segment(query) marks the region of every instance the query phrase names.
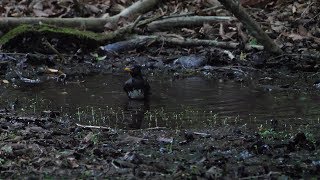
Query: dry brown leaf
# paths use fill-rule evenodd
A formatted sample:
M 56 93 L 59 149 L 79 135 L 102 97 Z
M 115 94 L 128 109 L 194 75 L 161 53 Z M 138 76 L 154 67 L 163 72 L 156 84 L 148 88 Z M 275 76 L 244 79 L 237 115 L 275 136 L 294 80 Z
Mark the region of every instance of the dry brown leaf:
M 220 25 L 219 28 L 219 34 L 222 39 L 225 39 L 225 33 L 224 28 L 222 23 L 218 24 Z
M 232 39 L 232 37 L 236 34 L 238 33 L 236 32 L 229 32 L 225 34 L 225 37 L 228 39 Z
M 72 157 L 68 157 L 67 160 L 68 163 L 71 168 L 75 168 L 79 167 L 79 164 L 78 164 L 76 159 Z
M 298 26 L 298 31 L 300 35 L 304 36 L 308 36 L 309 34 L 306 28 L 305 28 L 301 25 Z
M 86 5 L 86 8 L 92 13 L 97 14 L 102 13 L 101 10 L 94 5 Z
M 320 45 L 320 38 L 318 38 L 313 36 L 314 41 L 319 45 Z
M 292 7 L 292 12 L 294 15 L 297 11 L 297 8 L 294 4 Z
M 292 33 L 287 36 L 292 39 L 294 41 L 301 40 L 305 38 L 306 37 L 304 37 L 299 34 L 295 33 Z
M 276 21 L 272 23 L 271 24 L 271 29 L 276 32 L 279 33 L 283 32 L 285 29 L 284 22 Z
M 49 15 L 41 10 L 33 9 L 33 12 L 36 17 L 48 17 Z
M 114 30 L 118 27 L 116 23 L 109 22 L 104 25 L 104 26 L 106 30 Z
M 33 9 L 42 10 L 43 10 L 43 2 L 42 1 L 38 1 L 37 3 L 32 6 Z
M 262 7 L 276 0 L 240 0 L 240 2 L 242 6 L 246 6 L 257 7 L 257 6 Z
M 125 7 L 119 4 L 115 4 L 111 7 L 110 11 L 114 13 L 120 13 L 123 9 L 124 11 Z
M 214 30 L 213 26 L 209 25 L 211 24 L 205 23 L 204 22 L 203 27 L 198 31 L 201 33 L 207 36 L 209 36 L 213 34 Z
M 182 28 L 181 31 L 184 32 L 185 32 L 192 35 L 197 33 L 194 31 L 196 30 L 186 28 Z
M 157 140 L 158 142 L 165 143 L 173 143 L 174 140 L 173 137 L 168 138 L 164 137 L 158 137 Z
M 207 4 L 209 4 L 205 6 L 211 7 L 215 6 L 219 6 L 222 4 L 217 0 L 205 0 L 201 3 Z
M 87 143 L 91 141 L 94 135 L 92 132 L 89 132 L 84 138 L 82 141 L 83 143 Z
M 127 135 L 123 137 L 120 138 L 122 139 L 121 142 L 122 144 L 133 143 L 139 143 L 143 141 L 144 139 L 139 137 L 131 136 Z

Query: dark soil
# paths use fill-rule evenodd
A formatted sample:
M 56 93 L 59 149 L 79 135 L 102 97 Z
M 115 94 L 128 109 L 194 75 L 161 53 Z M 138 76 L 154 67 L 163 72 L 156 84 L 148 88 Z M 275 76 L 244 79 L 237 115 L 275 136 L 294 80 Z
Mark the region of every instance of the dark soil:
M 54 112 L 44 114 L 41 118 L 23 117 L 16 116 L 4 110 L 1 114 L 0 128 L 1 136 L 0 163 L 1 177 L 6 179 L 26 177 L 47 178 L 88 178 L 92 177 L 101 178 L 119 177 L 124 179 L 133 178 L 158 178 L 162 179 L 173 178 L 205 178 L 209 179 L 220 178 L 241 178 L 245 179 L 258 178 L 310 178 L 320 176 L 319 147 L 319 142 L 309 140 L 304 133 L 298 133 L 292 137 L 277 136 L 277 131 L 270 130 L 268 136 L 266 136 L 267 131 L 255 133 L 246 128 L 227 125 L 215 127 L 211 129 L 191 130 L 171 130 L 160 128 L 141 130 L 124 130 L 102 129 L 80 127 L 70 122 L 61 122 Z

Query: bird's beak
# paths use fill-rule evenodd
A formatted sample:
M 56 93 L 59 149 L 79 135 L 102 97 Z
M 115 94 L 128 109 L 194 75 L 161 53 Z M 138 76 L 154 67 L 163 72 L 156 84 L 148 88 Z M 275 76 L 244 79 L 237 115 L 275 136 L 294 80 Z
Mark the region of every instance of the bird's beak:
M 127 67 L 124 69 L 124 70 L 128 72 L 132 72 L 131 68 Z

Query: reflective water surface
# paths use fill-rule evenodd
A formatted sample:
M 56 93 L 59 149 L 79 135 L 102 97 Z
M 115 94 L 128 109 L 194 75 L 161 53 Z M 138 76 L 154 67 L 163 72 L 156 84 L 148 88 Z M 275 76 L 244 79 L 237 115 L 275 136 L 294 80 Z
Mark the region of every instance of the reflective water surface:
M 272 120 L 282 121 L 290 124 L 305 124 L 311 122 L 317 122 L 320 115 L 319 107 L 320 97 L 316 94 L 305 94 L 301 92 L 287 91 L 264 91 L 263 88 L 249 87 L 239 83 L 231 82 L 222 82 L 195 77 L 176 80 L 172 80 L 167 78 L 150 78 L 150 82 L 152 89 L 152 94 L 149 101 L 133 101 L 128 99 L 122 89 L 123 83 L 129 77 L 125 74 L 111 75 L 87 77 L 80 82 L 67 82 L 67 84 L 60 84 L 51 82 L 35 87 L 12 88 L 11 86 L 1 86 L 1 102 L 2 106 L 10 106 L 15 105 L 17 111 L 29 114 L 39 114 L 44 110 L 57 110 L 62 112 L 61 119 L 70 118 L 75 121 L 87 125 L 98 125 L 111 126 L 117 128 L 145 128 L 158 126 L 162 126 L 172 128 L 188 128 L 209 127 L 217 124 L 230 123 L 239 123 L 245 125 L 249 125 L 268 124 Z M 13 98 L 18 101 L 12 103 Z

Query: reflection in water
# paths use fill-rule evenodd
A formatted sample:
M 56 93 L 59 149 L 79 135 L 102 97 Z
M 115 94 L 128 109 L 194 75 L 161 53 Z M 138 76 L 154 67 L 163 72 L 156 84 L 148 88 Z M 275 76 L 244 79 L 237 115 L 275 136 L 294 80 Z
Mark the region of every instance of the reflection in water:
M 15 89 L 9 87 L 1 86 L 0 91 L 1 95 L 0 102 L 2 106 L 9 106 L 10 102 L 18 98 L 21 105 L 20 112 L 28 114 L 32 113 L 37 114 L 44 110 L 58 110 L 65 116 L 83 124 L 102 125 L 111 126 L 117 128 L 145 128 L 158 126 L 162 126 L 174 128 L 205 127 L 210 127 L 217 124 L 232 123 L 236 122 L 251 125 L 261 124 L 274 119 L 279 122 L 286 121 L 297 124 L 302 123 L 299 118 L 303 118 L 303 122 L 310 120 L 317 120 L 320 114 L 319 101 L 320 98 L 318 94 L 307 94 L 284 91 L 274 91 L 268 92 L 256 87 L 248 87 L 238 83 L 230 82 L 219 82 L 215 80 L 208 80 L 197 77 L 175 80 L 148 77 L 152 90 L 152 94 L 149 101 L 135 101 L 129 100 L 123 90 L 123 84 L 128 77 L 127 73 L 119 75 L 95 76 L 86 78 L 83 82 L 74 83 L 68 82 L 64 85 L 51 82 L 41 86 Z
M 149 100 L 148 99 L 144 100 L 133 100 L 127 99 L 129 100 L 125 103 L 124 110 L 126 113 L 127 111 L 129 115 L 130 113 L 129 119 L 127 119 L 125 120 L 129 122 L 128 127 L 131 129 L 138 129 L 142 128 L 142 124 L 144 119 L 145 113 L 146 112 L 150 110 Z

